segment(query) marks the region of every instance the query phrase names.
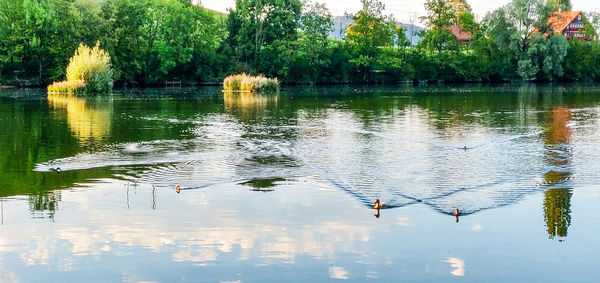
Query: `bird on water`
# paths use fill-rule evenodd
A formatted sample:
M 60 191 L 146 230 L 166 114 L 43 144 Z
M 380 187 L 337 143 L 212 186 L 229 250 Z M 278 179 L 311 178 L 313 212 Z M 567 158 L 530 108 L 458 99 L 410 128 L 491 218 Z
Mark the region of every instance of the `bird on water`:
M 457 224 L 459 221 L 459 217 L 460 213 L 458 209 L 455 209 L 453 213 L 453 215 L 455 216 L 455 220 Z
M 378 210 L 384 208 L 385 206 L 385 204 L 380 202 L 379 198 L 378 200 L 377 198 L 373 205 L 373 208 Z
M 60 174 L 62 171 L 60 167 L 55 167 L 57 168 L 50 168 L 50 171 L 57 172 L 55 173 Z
M 181 190 L 181 189 L 180 185 L 176 185 L 175 190 L 177 194 L 179 194 Z
M 385 206 L 385 204 L 379 201 L 381 200 L 377 199 L 376 200 L 373 205 L 373 208 L 376 209 L 377 213 L 373 215 L 377 218 L 381 217 L 380 216 L 380 209 L 383 209 Z

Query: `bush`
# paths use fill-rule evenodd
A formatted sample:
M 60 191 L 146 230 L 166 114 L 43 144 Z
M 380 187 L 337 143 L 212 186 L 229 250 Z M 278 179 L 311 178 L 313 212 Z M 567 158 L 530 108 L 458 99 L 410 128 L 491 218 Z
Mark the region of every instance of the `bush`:
M 67 81 L 70 82 L 76 82 L 81 81 L 85 82 L 85 92 L 90 93 L 108 93 L 112 91 L 113 83 L 113 73 L 110 56 L 106 51 L 100 49 L 99 42 L 92 48 L 91 48 L 84 44 L 80 44 L 70 61 L 66 71 Z
M 85 91 L 86 87 L 86 83 L 82 80 L 78 80 L 74 81 L 69 81 L 55 82 L 47 87 L 47 90 L 49 94 L 77 94 L 77 93 Z
M 231 75 L 225 78 L 223 84 L 223 91 L 243 91 L 247 92 L 258 91 L 279 91 L 279 82 L 276 78 L 274 79 L 267 78 L 263 76 L 251 76 L 243 73 L 241 74 Z

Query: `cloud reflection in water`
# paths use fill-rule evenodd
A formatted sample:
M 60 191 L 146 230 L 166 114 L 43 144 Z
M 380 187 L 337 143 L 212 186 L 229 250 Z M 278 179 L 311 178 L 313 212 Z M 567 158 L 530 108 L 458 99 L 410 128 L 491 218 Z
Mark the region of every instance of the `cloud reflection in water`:
M 465 264 L 464 260 L 458 258 L 450 257 L 443 262 L 450 263 L 451 268 L 455 269 L 449 272 L 453 275 L 461 277 L 465 275 Z

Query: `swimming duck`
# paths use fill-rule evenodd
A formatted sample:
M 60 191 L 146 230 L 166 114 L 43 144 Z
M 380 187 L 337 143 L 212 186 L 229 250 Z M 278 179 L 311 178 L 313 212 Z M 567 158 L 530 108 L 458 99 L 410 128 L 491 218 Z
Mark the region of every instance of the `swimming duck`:
M 55 167 L 57 168 L 50 168 L 50 171 L 57 172 L 55 173 L 60 174 L 62 171 L 60 167 Z
M 380 202 L 379 198 L 378 200 L 377 198 L 376 201 L 374 203 L 373 208 L 378 210 L 384 208 L 385 206 L 385 204 Z
M 459 216 L 460 215 L 459 210 L 460 209 L 455 209 L 455 211 L 453 213 L 454 216 Z
M 181 190 L 181 189 L 180 185 L 176 185 L 175 190 L 177 194 L 179 194 Z

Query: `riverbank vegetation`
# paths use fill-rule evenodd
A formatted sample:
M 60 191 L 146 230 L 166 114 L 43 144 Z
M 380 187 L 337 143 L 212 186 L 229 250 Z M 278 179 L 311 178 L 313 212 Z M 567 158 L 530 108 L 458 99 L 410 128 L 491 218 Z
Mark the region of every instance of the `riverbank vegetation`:
M 85 81 L 81 80 L 76 80 L 74 81 L 66 81 L 54 82 L 47 87 L 47 92 L 50 94 L 77 94 L 85 92 L 86 85 Z
M 91 48 L 84 44 L 80 44 L 75 53 L 69 62 L 66 72 L 67 81 L 72 82 L 81 81 L 85 82 L 85 91 L 88 93 L 109 93 L 113 87 L 113 73 L 110 55 L 99 46 L 99 42 L 97 42 L 95 46 Z
M 113 79 L 118 85 L 163 85 L 165 81 L 204 82 L 221 82 L 227 74 L 238 73 L 275 77 L 286 83 L 361 83 L 411 81 L 450 82 L 535 81 L 567 81 L 600 80 L 600 43 L 595 31 L 600 21 L 597 13 L 584 12 L 585 36 L 569 38 L 553 29 L 547 20 L 559 11 L 572 10 L 569 0 L 515 0 L 476 21 L 467 0 L 427 0 L 425 6 L 427 13 L 419 20 L 427 27 L 420 35 L 424 39 L 413 47 L 395 18 L 386 14 L 384 5 L 377 0 L 362 0 L 362 10 L 348 15 L 353 21 L 346 29 L 344 40 L 333 40 L 328 35 L 333 26 L 332 15 L 324 4 L 295 0 L 239 0 L 228 15 L 208 10 L 187 0 L 47 0 L 43 1 L 7 0 L 0 5 L 0 83 L 7 85 L 43 85 L 65 78 L 70 56 L 80 43 L 92 46 L 98 41 L 112 59 Z M 454 36 L 452 26 L 460 26 L 460 33 L 470 34 L 468 41 Z
M 243 92 L 265 92 L 263 91 L 275 92 L 279 90 L 279 83 L 277 79 L 267 78 L 263 76 L 253 76 L 243 73 L 241 74 L 231 75 L 225 78 L 223 82 L 223 90 L 225 91 L 234 92 L 238 91 Z
M 99 42 L 97 42 L 95 47 L 91 48 L 84 44 L 80 44 L 73 56 L 72 56 L 66 69 L 66 81 L 56 82 L 49 85 L 47 89 L 49 93 L 67 93 L 71 94 L 82 93 L 94 94 L 99 93 L 110 93 L 113 87 L 113 71 L 111 65 L 110 55 L 99 47 Z

